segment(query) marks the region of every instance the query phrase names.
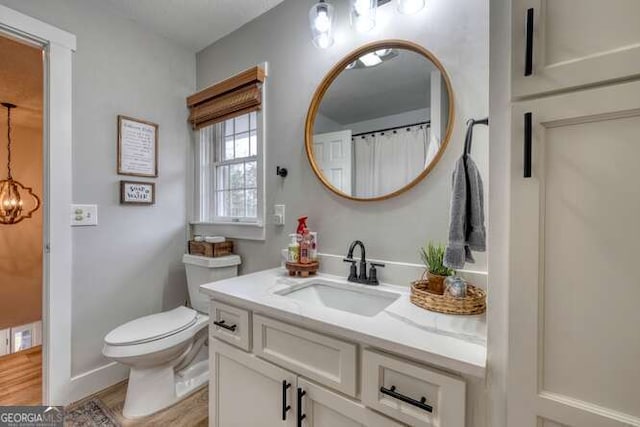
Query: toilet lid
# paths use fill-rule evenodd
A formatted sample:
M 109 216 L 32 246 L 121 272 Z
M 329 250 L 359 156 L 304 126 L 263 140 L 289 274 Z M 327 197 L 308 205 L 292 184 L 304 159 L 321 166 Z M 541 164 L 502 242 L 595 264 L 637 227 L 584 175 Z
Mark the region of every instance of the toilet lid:
M 156 340 L 172 335 L 186 329 L 196 323 L 197 319 L 197 312 L 187 307 L 182 306 L 171 310 L 146 316 L 128 322 L 118 327 L 105 336 L 105 343 L 112 345 L 125 345 L 138 344 Z

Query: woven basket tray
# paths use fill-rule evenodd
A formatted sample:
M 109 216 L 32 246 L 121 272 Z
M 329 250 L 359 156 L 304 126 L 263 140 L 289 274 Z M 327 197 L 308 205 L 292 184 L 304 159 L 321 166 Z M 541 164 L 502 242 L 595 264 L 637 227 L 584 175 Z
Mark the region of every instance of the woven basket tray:
M 412 303 L 420 307 L 431 311 L 449 314 L 464 315 L 472 315 L 484 313 L 486 310 L 486 293 L 481 289 L 468 283 L 467 288 L 467 296 L 463 298 L 455 298 L 445 291 L 444 295 L 435 294 L 428 291 L 428 280 L 418 280 L 412 282 L 410 299 Z

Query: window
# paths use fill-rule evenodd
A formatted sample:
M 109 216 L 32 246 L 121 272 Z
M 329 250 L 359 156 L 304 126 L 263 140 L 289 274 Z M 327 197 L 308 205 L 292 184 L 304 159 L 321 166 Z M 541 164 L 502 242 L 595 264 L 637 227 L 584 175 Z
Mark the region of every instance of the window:
M 262 148 L 260 127 L 261 113 L 254 111 L 200 129 L 196 153 L 198 169 L 196 173 L 196 217 L 197 222 L 251 224 L 262 225 L 261 191 L 262 181 L 260 177 L 261 167 L 260 161 Z
M 196 134 L 194 157 L 195 178 L 193 223 L 203 225 L 199 232 L 219 234 L 228 237 L 255 240 L 264 240 L 264 167 L 263 163 L 264 139 L 264 106 L 263 102 L 267 63 L 250 68 L 201 90 L 187 97 L 187 106 L 190 112 L 189 119 Z

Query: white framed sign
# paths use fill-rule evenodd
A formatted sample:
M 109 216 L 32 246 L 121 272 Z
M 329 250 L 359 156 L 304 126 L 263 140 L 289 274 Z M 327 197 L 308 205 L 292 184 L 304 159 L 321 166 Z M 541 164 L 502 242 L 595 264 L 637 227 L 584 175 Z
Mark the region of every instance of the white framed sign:
M 155 183 L 135 181 L 124 181 L 120 181 L 120 204 L 142 204 L 151 205 L 155 204 Z
M 118 115 L 118 127 L 117 156 L 118 160 L 117 173 L 121 175 L 126 175 L 146 177 L 158 177 L 158 126 L 157 124 L 121 115 Z

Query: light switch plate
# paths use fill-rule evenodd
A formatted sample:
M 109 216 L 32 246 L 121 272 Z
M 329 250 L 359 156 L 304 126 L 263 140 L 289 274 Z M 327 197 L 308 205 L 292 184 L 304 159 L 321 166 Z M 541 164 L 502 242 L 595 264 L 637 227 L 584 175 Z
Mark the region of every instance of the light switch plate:
M 285 224 L 285 205 L 274 205 L 274 213 L 273 220 L 274 224 L 280 226 L 284 226 Z
M 94 204 L 72 204 L 71 207 L 71 226 L 94 226 L 98 225 L 98 206 Z

